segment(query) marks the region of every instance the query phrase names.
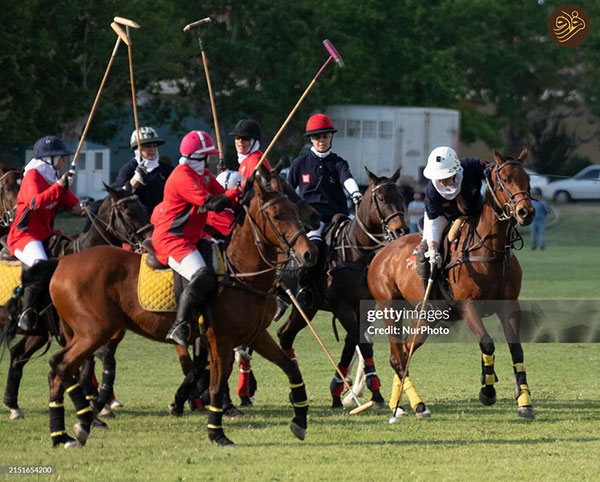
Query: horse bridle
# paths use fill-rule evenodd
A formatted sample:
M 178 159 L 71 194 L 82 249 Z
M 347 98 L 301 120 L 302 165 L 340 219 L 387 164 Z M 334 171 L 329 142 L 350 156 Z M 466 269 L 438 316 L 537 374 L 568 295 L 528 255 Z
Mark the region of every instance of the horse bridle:
M 0 176 L 0 201 L 4 212 L 0 218 L 0 227 L 9 227 L 13 223 L 16 216 L 16 205 L 12 206 L 8 205 L 4 194 L 5 190 L 2 184 L 2 182 L 7 175 L 13 172 L 19 172 L 13 170 L 9 171 Z
M 487 187 L 494 202 L 500 211 L 500 213 L 493 210 L 499 221 L 504 221 L 516 217 L 516 208 L 519 203 L 527 199 L 531 200 L 529 190 L 525 191 L 521 190 L 513 193 L 506 187 L 500 176 L 500 171 L 505 167 L 509 165 L 517 165 L 522 166 L 521 162 L 514 160 L 506 160 L 502 163 L 487 167 L 485 171 L 485 178 Z M 507 199 L 507 202 L 501 203 L 496 194 L 491 175 L 495 169 L 496 175 L 496 184 Z M 518 199 L 515 198 L 520 195 L 522 196 Z
M 92 224 L 97 230 L 101 237 L 110 245 L 114 244 L 104 235 L 103 231 L 112 236 L 122 243 L 127 243 L 137 251 L 141 250 L 141 245 L 144 239 L 143 233 L 149 229 L 152 225 L 148 223 L 137 230 L 117 208 L 121 205 L 138 199 L 137 195 L 134 194 L 115 201 L 111 198 L 111 202 L 108 223 L 104 221 L 96 214 L 92 213 L 90 209 L 85 208 L 86 215 L 88 216 Z M 115 221 L 119 220 L 125 229 L 124 236 L 119 230 L 115 228 Z
M 392 185 L 397 188 L 396 183 L 388 181 L 374 187 L 371 191 L 371 201 L 375 206 L 376 210 L 382 229 L 382 233 L 371 233 L 360 218 L 358 207 L 356 210 L 355 218 L 356 218 L 359 226 L 364 233 L 374 242 L 375 242 L 377 247 L 383 247 L 390 241 L 394 239 L 394 235 L 389 228 L 389 224 L 392 219 L 398 216 L 404 216 L 404 211 L 400 210 L 394 212 L 388 216 L 384 216 L 383 214 L 376 195 L 376 191 L 385 186 Z M 383 238 L 383 241 L 379 240 L 378 237 Z

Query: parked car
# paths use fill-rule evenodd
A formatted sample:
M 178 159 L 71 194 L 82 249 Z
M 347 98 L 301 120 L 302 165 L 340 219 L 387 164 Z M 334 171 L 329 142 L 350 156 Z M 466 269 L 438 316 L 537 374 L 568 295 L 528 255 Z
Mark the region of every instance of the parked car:
M 554 182 L 549 185 L 549 192 L 548 196 L 557 202 L 562 203 L 566 203 L 573 200 L 600 199 L 600 165 L 589 165 L 571 178 Z
M 533 189 L 538 188 L 541 192 L 543 197 L 548 197 L 550 183 L 549 178 L 545 176 L 538 173 L 530 169 L 526 168 L 526 172 L 530 175 L 530 188 Z

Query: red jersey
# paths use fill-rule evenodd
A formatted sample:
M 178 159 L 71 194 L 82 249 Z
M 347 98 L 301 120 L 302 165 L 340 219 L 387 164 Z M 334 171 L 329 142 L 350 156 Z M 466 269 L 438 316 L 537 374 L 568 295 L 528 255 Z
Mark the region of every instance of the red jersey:
M 224 193 L 231 200 L 236 201 L 239 191 L 237 187 L 226 192 L 207 168 L 202 176 L 187 165 L 178 165 L 167 179 L 165 186 L 163 201 L 157 205 L 152 214 L 151 221 L 154 226 L 152 242 L 158 260 L 166 265 L 170 256 L 179 262 L 187 255 L 196 249 L 196 244 L 200 240 L 207 216 L 207 212 L 199 212 L 199 208 L 210 195 L 218 195 Z
M 30 169 L 25 173 L 17 198 L 17 206 L 16 217 L 10 228 L 7 242 L 10 250 L 10 254 L 14 255 L 15 249 L 23 250 L 30 241 L 44 241 L 59 230 L 52 230 L 52 224 L 58 208 L 70 208 L 79 203 L 79 200 L 70 189 L 65 190 L 56 182 L 50 184 L 36 169 Z
M 238 171 L 246 180 L 254 170 L 259 161 L 262 156 L 262 153 L 259 149 L 248 156 L 239 166 Z M 266 157 L 262 164 L 270 171 L 272 169 Z

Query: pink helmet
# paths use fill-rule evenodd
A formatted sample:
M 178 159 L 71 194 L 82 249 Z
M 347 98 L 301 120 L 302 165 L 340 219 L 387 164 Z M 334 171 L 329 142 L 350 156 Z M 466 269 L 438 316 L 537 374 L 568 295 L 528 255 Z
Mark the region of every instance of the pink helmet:
M 180 152 L 183 156 L 190 157 L 195 154 L 199 157 L 203 157 L 209 155 L 219 153 L 211 136 L 207 133 L 203 131 L 191 131 L 183 137 L 180 146 Z

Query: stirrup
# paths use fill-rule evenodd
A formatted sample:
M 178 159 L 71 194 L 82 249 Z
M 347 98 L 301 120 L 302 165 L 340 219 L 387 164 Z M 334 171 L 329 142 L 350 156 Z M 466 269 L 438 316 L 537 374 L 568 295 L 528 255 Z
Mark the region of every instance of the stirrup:
M 182 346 L 187 347 L 187 342 L 189 338 L 190 332 L 190 328 L 187 322 L 183 321 L 179 322 L 175 322 L 167 334 L 165 339 L 173 341 Z
M 35 330 L 36 326 L 37 326 L 38 316 L 36 309 L 31 307 L 24 310 L 19 318 L 18 327 L 27 332 Z

